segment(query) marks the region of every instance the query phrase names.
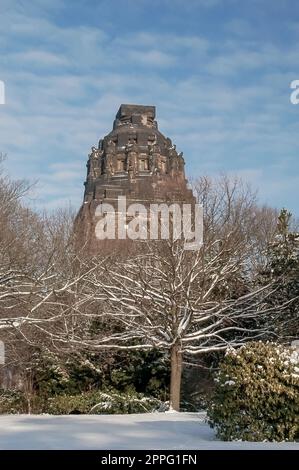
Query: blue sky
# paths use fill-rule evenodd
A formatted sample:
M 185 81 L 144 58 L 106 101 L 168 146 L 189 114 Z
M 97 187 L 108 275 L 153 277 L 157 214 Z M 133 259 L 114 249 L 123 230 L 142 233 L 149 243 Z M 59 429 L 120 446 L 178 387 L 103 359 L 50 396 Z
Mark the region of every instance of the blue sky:
M 156 105 L 160 130 L 172 139 L 180 151 L 184 151 L 187 175 L 194 177 L 201 175 L 216 175 L 222 172 L 240 175 L 258 189 L 261 202 L 278 207 L 286 206 L 298 216 L 299 168 L 299 105 L 290 104 L 290 82 L 299 78 L 299 2 L 290 0 L 130 0 L 0 0 L 0 78 L 6 85 L 6 105 L 0 105 L 0 150 L 8 155 L 5 165 L 11 176 L 38 181 L 30 199 L 34 207 L 50 209 L 71 204 L 78 208 L 82 200 L 86 159 L 91 146 L 110 131 L 115 114 L 121 102 Z

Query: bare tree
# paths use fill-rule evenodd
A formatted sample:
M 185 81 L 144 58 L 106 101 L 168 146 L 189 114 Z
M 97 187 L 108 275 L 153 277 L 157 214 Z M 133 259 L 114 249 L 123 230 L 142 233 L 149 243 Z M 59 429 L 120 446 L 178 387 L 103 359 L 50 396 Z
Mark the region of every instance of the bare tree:
M 24 331 L 19 327 L 39 322 L 39 316 L 43 316 L 43 321 L 56 316 L 62 306 L 61 296 L 63 292 L 68 292 L 75 283 L 76 277 L 74 268 L 76 257 L 72 252 L 72 244 L 71 235 L 74 216 L 71 210 L 58 211 L 52 215 L 34 213 L 23 201 L 31 187 L 25 180 L 13 181 L 0 170 L 0 224 L 1 228 L 0 237 L 0 321 L 1 339 L 7 343 L 7 336 L 3 338 L 7 330 Z M 65 309 L 70 306 L 65 304 Z M 43 305 L 47 305 L 46 310 Z
M 224 239 L 212 239 L 200 250 L 195 252 L 185 251 L 182 241 L 161 241 L 147 245 L 147 253 L 138 255 L 126 260 L 105 262 L 94 260 L 94 268 L 81 278 L 82 284 L 77 293 L 78 297 L 70 315 L 65 320 L 63 329 L 52 331 L 51 338 L 56 345 L 89 349 L 94 351 L 104 349 L 144 349 L 157 348 L 170 354 L 171 364 L 170 402 L 173 409 L 179 410 L 182 367 L 184 354 L 195 355 L 224 350 L 229 346 L 237 347 L 243 344 L 246 340 L 260 338 L 264 332 L 253 324 L 256 317 L 268 314 L 270 310 L 263 305 L 270 291 L 270 286 L 265 286 L 259 290 L 248 292 L 238 297 L 232 295 L 228 287 L 232 279 L 241 274 L 243 267 L 242 242 L 238 247 L 231 234 Z M 110 326 L 109 332 L 103 328 L 93 328 L 94 322 Z M 39 329 L 46 331 L 44 325 L 39 325 Z
M 255 245 L 254 232 L 247 233 L 256 221 L 257 207 L 252 193 L 224 178 L 221 191 L 210 184 L 208 180 L 201 180 L 202 193 L 199 197 L 205 208 L 204 245 L 199 251 L 185 251 L 184 240 L 173 240 L 144 243 L 143 248 L 124 258 L 106 259 L 99 257 L 88 259 L 75 257 L 64 241 L 68 240 L 59 217 L 56 228 L 44 230 L 43 224 L 40 237 L 42 244 L 47 240 L 52 241 L 43 261 L 35 264 L 34 269 L 15 271 L 11 274 L 4 269 L 0 281 L 0 325 L 3 329 L 14 328 L 29 342 L 35 343 L 48 341 L 56 348 L 70 352 L 76 349 L 100 350 L 127 349 L 131 350 L 157 348 L 171 355 L 171 370 L 170 400 L 172 408 L 179 410 L 182 367 L 184 354 L 195 355 L 224 350 L 229 346 L 239 346 L 249 339 L 261 338 L 265 332 L 257 326 L 256 319 L 269 314 L 271 310 L 267 305 L 266 301 L 272 290 L 272 285 L 268 284 L 256 290 L 252 286 L 252 260 L 250 256 Z M 6 265 L 0 263 L 1 270 Z
M 247 257 L 247 264 L 254 274 L 264 265 L 268 246 L 274 239 L 279 211 L 276 209 L 258 203 L 257 191 L 253 190 L 251 186 L 238 177 L 223 175 L 216 177 L 203 176 L 193 180 L 192 184 L 194 193 L 199 203 L 203 205 L 204 221 L 204 234 L 212 231 L 221 236 L 226 232 L 233 230 L 236 236 L 243 239 L 247 243 L 242 247 L 246 249 Z

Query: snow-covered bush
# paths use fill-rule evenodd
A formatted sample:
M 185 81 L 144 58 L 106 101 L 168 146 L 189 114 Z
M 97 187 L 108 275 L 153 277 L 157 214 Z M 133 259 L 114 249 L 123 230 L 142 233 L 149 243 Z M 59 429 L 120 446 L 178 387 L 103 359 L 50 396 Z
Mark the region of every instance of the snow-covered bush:
M 106 391 L 93 391 L 71 396 L 69 395 L 62 395 L 48 399 L 47 412 L 51 414 L 120 414 L 141 413 L 152 412 L 160 409 L 163 407 L 163 403 L 159 400 L 152 397 L 147 397 L 141 394 L 134 392 L 121 393 L 113 390 Z
M 158 411 L 165 411 L 169 408 L 167 404 L 153 397 L 143 395 L 134 391 L 124 392 L 120 392 L 110 389 L 106 391 L 95 390 L 74 395 L 65 394 L 47 398 L 34 395 L 27 397 L 23 391 L 15 390 L 0 390 L 0 414 L 18 414 L 31 412 L 35 414 L 46 413 L 58 415 L 77 414 L 119 414 L 144 413 Z
M 13 414 L 26 413 L 28 408 L 25 397 L 24 393 L 19 390 L 6 390 L 0 389 L 0 414 Z
M 218 436 L 224 440 L 277 441 L 299 439 L 299 352 L 274 343 L 251 342 L 237 350 L 229 349 L 221 365 L 215 380 L 216 384 L 215 392 L 208 411 L 209 424 L 215 428 Z

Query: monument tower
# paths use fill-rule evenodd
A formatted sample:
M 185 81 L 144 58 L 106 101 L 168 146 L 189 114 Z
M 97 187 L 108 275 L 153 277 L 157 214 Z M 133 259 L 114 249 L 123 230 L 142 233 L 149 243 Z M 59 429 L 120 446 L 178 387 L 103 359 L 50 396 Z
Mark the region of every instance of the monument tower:
M 183 153 L 178 153 L 170 138 L 166 138 L 158 129 L 157 121 L 155 119 L 155 106 L 149 106 L 126 104 L 122 104 L 117 112 L 112 131 L 99 141 L 98 147 L 92 147 L 87 164 L 87 177 L 85 183 L 84 201 L 78 214 L 76 222 L 77 230 L 80 234 L 80 239 L 97 251 L 97 241 L 95 236 L 96 214 L 96 208 L 102 203 L 108 203 L 116 208 L 119 196 L 126 196 L 127 204 L 140 203 L 146 207 L 153 203 L 177 203 L 181 204 L 185 203 L 194 204 L 195 200 L 191 189 L 188 188 L 187 181 L 185 177 Z

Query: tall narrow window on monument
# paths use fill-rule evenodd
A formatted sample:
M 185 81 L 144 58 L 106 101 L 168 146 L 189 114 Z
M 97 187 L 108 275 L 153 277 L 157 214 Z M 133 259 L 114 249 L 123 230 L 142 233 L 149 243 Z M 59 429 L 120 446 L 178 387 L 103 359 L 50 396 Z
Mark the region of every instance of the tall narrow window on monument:
M 148 170 L 148 160 L 146 159 L 143 159 L 139 160 L 139 169 L 140 171 L 144 171 Z
M 125 169 L 125 162 L 122 160 L 118 160 L 117 163 L 117 171 L 124 171 Z

